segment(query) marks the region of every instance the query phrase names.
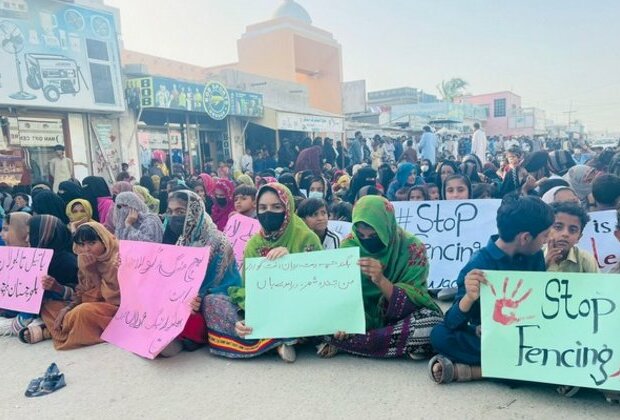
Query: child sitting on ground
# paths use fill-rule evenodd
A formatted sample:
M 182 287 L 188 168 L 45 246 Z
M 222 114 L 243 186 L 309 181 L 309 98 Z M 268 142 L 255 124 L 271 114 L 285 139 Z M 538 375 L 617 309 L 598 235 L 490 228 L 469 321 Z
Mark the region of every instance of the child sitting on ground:
M 550 231 L 548 243 L 544 251 L 547 271 L 554 272 L 579 273 L 598 273 L 598 268 L 597 263 L 593 256 L 586 251 L 580 249 L 576 246 L 582 236 L 584 229 L 590 218 L 583 208 L 573 203 L 567 202 L 553 203 L 552 206 L 555 216 L 554 222 Z
M 483 270 L 518 271 L 546 271 L 542 246 L 547 240 L 550 228 L 554 221 L 553 210 L 537 197 L 520 197 L 513 194 L 505 197 L 497 213 L 497 226 L 499 235 L 492 236 L 486 246 L 474 254 L 467 265 L 462 269 L 457 280 L 458 291 L 453 305 L 446 314 L 444 322 L 434 327 L 430 337 L 432 346 L 439 354 L 429 361 L 429 372 L 432 379 L 439 384 L 457 381 L 469 381 L 481 378 L 481 322 L 480 317 L 481 313 L 479 300 L 481 284 L 487 282 Z

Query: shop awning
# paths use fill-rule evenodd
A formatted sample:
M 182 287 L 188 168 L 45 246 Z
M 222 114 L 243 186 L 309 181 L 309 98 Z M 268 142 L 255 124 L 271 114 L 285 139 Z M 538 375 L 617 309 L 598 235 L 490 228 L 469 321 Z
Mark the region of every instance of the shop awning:
M 329 113 L 312 108 L 308 108 L 303 110 L 295 109 L 281 109 L 265 106 L 263 117 L 252 121 L 253 123 L 275 130 L 283 130 L 304 132 L 325 133 L 344 133 L 344 116 Z

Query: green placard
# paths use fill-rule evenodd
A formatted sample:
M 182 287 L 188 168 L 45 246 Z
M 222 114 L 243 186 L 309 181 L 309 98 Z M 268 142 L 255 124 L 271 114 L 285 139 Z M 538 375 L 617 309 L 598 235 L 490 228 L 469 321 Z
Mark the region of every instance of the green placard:
M 245 259 L 245 277 L 246 297 L 245 306 L 246 324 L 253 328 L 253 334 L 247 338 L 291 338 L 332 334 L 341 331 L 352 334 L 362 334 L 366 333 L 360 270 L 358 265 L 359 255 L 359 248 L 346 248 L 335 250 L 321 251 L 288 255 L 272 262 L 262 258 Z
M 614 390 L 620 390 L 620 306 L 620 275 L 604 274 L 589 274 L 485 271 L 489 285 L 481 287 L 482 331 L 482 376 Z

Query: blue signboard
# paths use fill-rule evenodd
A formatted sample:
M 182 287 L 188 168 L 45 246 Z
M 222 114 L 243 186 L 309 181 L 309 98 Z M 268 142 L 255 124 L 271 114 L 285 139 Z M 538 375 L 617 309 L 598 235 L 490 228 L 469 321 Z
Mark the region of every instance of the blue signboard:
M 123 111 L 124 106 L 117 30 L 114 15 L 107 10 L 94 10 L 68 3 L 49 0 L 12 0 L 0 2 L 0 105 L 72 109 L 99 111 Z

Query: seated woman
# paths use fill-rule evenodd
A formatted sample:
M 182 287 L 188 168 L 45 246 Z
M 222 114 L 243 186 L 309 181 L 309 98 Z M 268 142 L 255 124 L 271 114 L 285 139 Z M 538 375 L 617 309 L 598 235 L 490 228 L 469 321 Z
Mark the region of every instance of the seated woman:
M 291 193 L 284 185 L 277 183 L 270 183 L 261 187 L 257 194 L 258 219 L 262 229 L 248 241 L 244 254 L 244 258 L 265 257 L 271 261 L 288 254 L 314 251 L 322 249 L 319 239 L 294 212 L 293 197 Z M 276 348 L 281 358 L 287 362 L 294 362 L 296 357 L 295 351 L 291 344 L 296 344 L 296 340 L 269 339 L 251 340 L 243 339 L 252 332 L 251 326 L 246 326 L 243 320 L 245 289 L 237 287 L 229 288 L 229 296 L 209 295 L 205 298 L 204 309 L 209 335 L 209 344 L 211 353 L 230 358 L 248 358 L 257 356 Z
M 80 225 L 93 221 L 92 219 L 93 213 L 92 207 L 88 201 L 84 199 L 75 199 L 68 203 L 66 207 L 66 214 L 69 219 L 69 227 L 71 232 L 75 232 Z
M 41 215 L 52 215 L 62 220 L 63 223 L 68 224 L 69 220 L 65 211 L 66 207 L 64 201 L 56 194 L 48 190 L 41 190 L 37 194 L 33 195 L 32 203 L 31 207 L 34 215 L 38 214 Z
M 93 220 L 105 225 L 108 218 L 112 213 L 112 209 L 114 204 L 111 192 L 104 178 L 96 176 L 87 176 L 82 182 L 85 197 L 90 203 L 93 210 Z
M 396 192 L 402 188 L 409 188 L 414 186 L 423 184 L 423 179 L 418 176 L 418 167 L 410 162 L 405 162 L 398 165 L 398 167 L 395 178 L 389 185 L 386 196 L 389 200 L 394 201 L 396 200 Z
M 118 241 L 104 226 L 96 222 L 90 222 L 80 226 L 73 237 L 73 251 L 77 254 L 78 270 L 78 284 L 70 303 L 54 300 L 45 301 L 40 312 L 44 322 L 40 335 L 43 339 L 52 338 L 56 350 L 67 350 L 102 343 L 100 336 L 115 314 L 120 303 L 120 291 L 117 276 L 119 259 L 118 252 Z M 32 341 L 29 334 L 24 334 L 25 341 Z
M 170 357 L 182 350 L 194 350 L 207 343 L 206 303 L 202 304 L 204 315 L 200 314 L 201 302 L 208 297 L 215 295 L 225 295 L 230 287 L 237 287 L 241 285 L 241 277 L 238 270 L 232 247 L 224 235 L 217 228 L 205 210 L 204 202 L 199 195 L 187 190 L 171 192 L 168 202 L 167 218 L 163 241 L 164 244 L 201 248 L 210 247 L 210 255 L 206 274 L 198 293 L 198 297 L 192 303 L 192 308 L 194 312 L 190 317 L 182 333 L 160 354 L 165 357 Z
M 332 357 L 339 351 L 365 356 L 382 358 L 408 356 L 415 360 L 421 359 L 431 355 L 430 333 L 434 326 L 442 322 L 443 317 L 441 311 L 431 298 L 428 292 L 426 282 L 429 271 L 429 265 L 424 244 L 420 240 L 397 225 L 393 206 L 384 198 L 376 196 L 365 196 L 358 201 L 353 210 L 353 232 L 342 242 L 341 247 L 359 247 L 361 258 L 359 262 L 362 274 L 362 285 L 367 331 L 366 335 L 355 335 L 347 336 L 346 332 L 338 332 L 334 337 L 324 337 L 324 343 L 319 346 L 318 354 L 323 357 Z
M 22 247 L 29 247 L 29 241 L 28 237 L 29 233 L 29 221 L 32 216 L 28 213 L 24 212 L 14 212 L 6 215 L 2 227 L 2 238 L 7 246 Z
M 223 231 L 228 221 L 230 213 L 234 211 L 234 191 L 235 187 L 233 182 L 227 179 L 217 179 L 214 188 L 214 201 L 211 214 L 214 222 L 219 230 Z
M 328 219 L 329 221 L 327 205 L 323 199 L 315 198 L 308 198 L 301 203 L 297 211 L 297 214 L 305 223 L 319 238 L 324 249 L 338 249 L 340 246 L 340 236 L 328 229 Z
M 132 192 L 121 192 L 115 199 L 116 204 L 114 212 L 114 217 L 115 235 L 118 240 L 125 240 L 161 243 L 163 236 L 163 228 L 162 223 L 158 216 L 150 212 L 146 205 L 138 195 Z
M 43 299 L 67 302 L 71 300 L 74 294 L 74 290 L 78 282 L 78 271 L 77 258 L 71 249 L 71 235 L 66 225 L 57 217 L 49 215 L 38 215 L 32 217 L 29 222 L 29 243 L 31 247 L 36 248 L 50 249 L 54 251 L 46 276 L 42 276 L 41 283 L 44 290 Z M 43 321 L 35 320 L 36 316 L 32 314 L 20 314 L 15 319 L 13 326 L 14 331 L 23 343 L 35 343 L 43 339 Z
M 149 212 L 157 215 L 159 211 L 160 201 L 151 195 L 148 189 L 142 186 L 138 185 L 133 185 L 133 192 L 139 196 L 147 207 Z

